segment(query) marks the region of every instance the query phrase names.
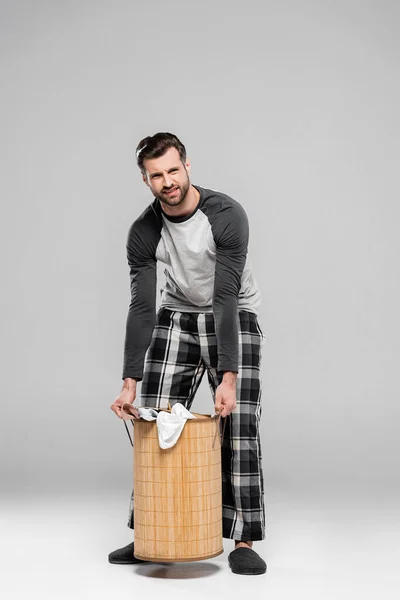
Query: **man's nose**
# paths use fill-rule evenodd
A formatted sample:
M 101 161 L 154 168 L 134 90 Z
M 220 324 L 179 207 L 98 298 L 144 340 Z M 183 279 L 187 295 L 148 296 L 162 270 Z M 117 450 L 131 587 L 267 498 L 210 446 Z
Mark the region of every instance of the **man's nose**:
M 172 181 L 171 177 L 169 175 L 164 177 L 164 187 L 167 188 L 171 188 L 173 184 Z

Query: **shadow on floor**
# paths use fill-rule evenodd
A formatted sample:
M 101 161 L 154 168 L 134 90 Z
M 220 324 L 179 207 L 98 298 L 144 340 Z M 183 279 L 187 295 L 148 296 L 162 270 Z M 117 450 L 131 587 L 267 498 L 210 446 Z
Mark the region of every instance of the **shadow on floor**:
M 218 565 L 200 561 L 193 563 L 156 563 L 138 566 L 135 570 L 136 574 L 151 578 L 170 579 L 194 579 L 212 576 L 218 573 L 222 569 Z

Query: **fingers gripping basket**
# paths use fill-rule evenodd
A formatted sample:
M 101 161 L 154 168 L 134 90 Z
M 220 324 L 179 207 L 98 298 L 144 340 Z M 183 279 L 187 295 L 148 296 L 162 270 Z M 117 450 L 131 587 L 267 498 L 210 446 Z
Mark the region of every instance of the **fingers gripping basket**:
M 142 419 L 134 419 L 134 522 L 135 556 L 140 559 L 167 562 L 192 561 L 208 559 L 223 553 L 222 529 L 221 448 L 219 432 L 219 420 L 210 416 L 193 413 L 198 418 L 187 420 L 177 443 L 170 449 L 161 449 L 159 445 L 157 426 L 155 421 L 150 422 Z M 129 413 L 129 404 L 123 407 L 124 412 Z

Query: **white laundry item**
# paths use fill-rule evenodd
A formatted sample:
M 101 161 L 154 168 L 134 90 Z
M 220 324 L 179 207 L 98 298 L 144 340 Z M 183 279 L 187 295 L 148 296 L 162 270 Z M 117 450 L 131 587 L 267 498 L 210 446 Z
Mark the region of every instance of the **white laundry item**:
M 138 410 L 139 416 L 147 421 L 152 421 L 157 419 L 158 413 L 156 410 L 149 408 L 143 407 L 139 407 Z
M 175 403 L 171 412 L 161 411 L 158 413 L 157 420 L 157 424 L 159 444 L 162 449 L 168 449 L 175 445 L 180 436 L 187 419 L 196 419 L 195 415 L 191 414 L 181 403 Z

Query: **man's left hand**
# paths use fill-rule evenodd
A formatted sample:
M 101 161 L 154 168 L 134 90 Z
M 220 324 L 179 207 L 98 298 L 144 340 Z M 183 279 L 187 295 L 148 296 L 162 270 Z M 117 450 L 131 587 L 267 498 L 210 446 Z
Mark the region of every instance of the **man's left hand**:
M 236 407 L 236 384 L 237 374 L 233 372 L 225 372 L 221 384 L 216 388 L 215 407 L 215 411 L 220 414 L 221 417 L 227 417 Z

